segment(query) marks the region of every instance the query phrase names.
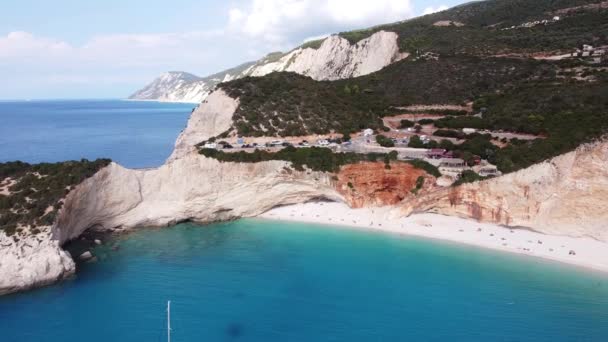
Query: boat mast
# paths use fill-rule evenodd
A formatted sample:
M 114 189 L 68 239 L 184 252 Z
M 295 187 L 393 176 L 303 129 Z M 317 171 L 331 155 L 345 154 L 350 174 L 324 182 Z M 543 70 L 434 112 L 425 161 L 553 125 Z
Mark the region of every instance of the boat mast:
M 167 341 L 170 342 L 171 340 L 171 333 L 170 316 L 170 307 L 171 301 L 168 301 L 167 306 Z

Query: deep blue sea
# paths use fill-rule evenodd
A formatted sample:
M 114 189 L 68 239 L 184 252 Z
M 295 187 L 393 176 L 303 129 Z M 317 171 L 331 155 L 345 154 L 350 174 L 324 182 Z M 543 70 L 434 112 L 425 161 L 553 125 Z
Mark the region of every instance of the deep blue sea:
M 606 341 L 608 334 L 608 277 L 551 262 L 428 240 L 338 228 L 257 220 L 243 221 L 205 226 L 185 224 L 169 229 L 140 231 L 98 248 L 99 263 L 82 265 L 75 279 L 56 286 L 0 299 L 0 340 L 4 342 L 49 341 L 165 341 L 166 300 L 172 300 L 173 341 L 545 341 Z M 121 247 L 116 252 L 110 248 L 116 244 Z
M 98 263 L 78 265 L 78 274 L 72 279 L 54 286 L 0 298 L 0 342 L 90 341 L 166 341 L 166 300 L 172 300 L 172 341 L 548 341 L 608 341 L 608 275 L 542 260 L 431 240 L 332 227 L 258 220 L 241 221 L 203 226 L 184 224 L 168 229 L 139 231 L 107 242 L 93 251 L 99 258 Z M 192 106 L 114 101 L 47 101 L 22 103 L 0 103 L 0 156 L 2 160 L 50 161 L 108 156 L 127 166 L 144 167 L 159 165 L 169 154 L 176 136 L 184 126 Z
M 127 167 L 139 168 L 160 166 L 171 153 L 175 140 L 180 132 L 185 126 L 194 104 L 174 104 L 151 102 L 139 102 L 115 100 L 56 100 L 54 101 L 0 101 L 0 162 L 19 160 L 27 162 L 52 162 L 69 160 L 109 158 Z

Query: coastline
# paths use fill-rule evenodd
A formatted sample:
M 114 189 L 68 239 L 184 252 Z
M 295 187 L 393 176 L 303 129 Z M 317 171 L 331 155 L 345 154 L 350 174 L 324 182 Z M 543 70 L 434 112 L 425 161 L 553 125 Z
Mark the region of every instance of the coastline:
M 125 99 L 120 99 L 120 101 L 131 102 L 146 102 L 167 103 L 188 104 L 190 104 L 198 105 L 202 102 L 188 101 L 177 101 L 169 100 L 149 99 L 131 99 L 127 98 Z
M 524 229 L 511 228 L 454 217 L 432 214 L 420 214 L 405 218 L 397 217 L 392 211 L 392 207 L 352 209 L 343 203 L 327 202 L 311 202 L 275 208 L 257 217 L 257 218 L 276 220 L 320 224 L 369 230 L 441 240 L 545 259 L 593 270 L 608 273 L 608 244 L 589 238 L 576 238 L 564 236 L 547 235 Z M 572 250 L 576 255 L 571 255 Z

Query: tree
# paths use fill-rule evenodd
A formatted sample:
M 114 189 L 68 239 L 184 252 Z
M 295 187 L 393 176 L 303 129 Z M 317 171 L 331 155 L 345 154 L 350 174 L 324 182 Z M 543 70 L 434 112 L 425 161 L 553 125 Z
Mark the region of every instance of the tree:
M 454 143 L 452 143 L 452 141 L 446 139 L 442 139 L 439 144 L 439 148 L 441 148 L 447 150 L 453 150 L 455 147 Z
M 415 148 L 423 148 L 424 146 L 423 142 L 422 141 L 418 135 L 415 135 L 411 137 L 409 142 L 408 147 Z
M 376 135 L 376 141 L 380 146 L 385 147 L 393 147 L 395 146 L 393 141 L 389 138 L 383 135 L 379 134 L 380 135 Z
M 400 125 L 399 128 L 401 128 L 401 129 L 413 127 L 415 124 L 414 122 L 406 119 L 404 119 L 400 121 Z

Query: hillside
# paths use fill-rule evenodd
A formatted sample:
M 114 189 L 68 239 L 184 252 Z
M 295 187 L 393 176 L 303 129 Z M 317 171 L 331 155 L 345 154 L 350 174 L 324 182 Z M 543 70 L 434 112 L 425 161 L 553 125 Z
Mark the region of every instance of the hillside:
M 319 80 L 338 80 L 366 75 L 406 58 L 410 61 L 431 57 L 460 55 L 491 56 L 542 57 L 568 53 L 583 44 L 608 45 L 608 2 L 596 0 L 491 0 L 464 4 L 445 11 L 400 22 L 367 29 L 345 32 L 323 39 L 306 43 L 287 53 L 274 52 L 257 61 L 198 80 L 176 83 L 172 86 L 164 86 L 156 81 L 130 97 L 147 100 L 200 102 L 221 82 L 250 76 L 261 77 L 273 72 L 293 72 Z
M 59 163 L 45 163 L 33 165 L 19 162 L 0 163 L 0 232 L 4 232 L 7 236 L 37 234 L 53 225 L 56 217 L 63 204 L 64 198 L 71 190 L 85 179 L 92 176 L 98 171 L 109 164 L 111 160 L 101 159 L 92 162 L 84 159 L 80 161 L 71 161 Z
M 352 44 L 342 37 L 335 35 L 319 41 L 307 43 L 287 53 L 275 52 L 268 55 L 254 63 L 248 63 L 233 69 L 202 79 L 189 82 L 174 82 L 174 86 L 164 87 L 169 82 L 163 82 L 163 76 L 145 88 L 149 94 L 162 94 L 156 97 L 157 100 L 177 102 L 182 101 L 195 102 L 195 100 L 201 101 L 206 98 L 211 90 L 219 83 L 250 76 L 260 77 L 275 72 L 292 72 L 311 77 L 316 80 L 334 80 L 355 77 L 375 72 L 396 61 L 406 58 L 408 54 L 400 53 L 397 44 L 398 37 L 395 33 L 382 31 L 374 33 L 358 42 Z M 146 93 L 139 92 L 131 96 L 132 99 L 142 99 Z M 153 95 L 144 99 L 156 99 Z
M 608 2 L 599 0 L 489 0 L 464 4 L 445 11 L 397 23 L 379 26 L 370 29 L 339 33 L 351 42 L 355 42 L 370 36 L 379 31 L 387 31 L 396 32 L 399 36 L 399 46 L 401 51 L 413 53 L 435 52 L 443 55 L 464 54 L 477 55 L 524 54 L 571 52 L 574 47 L 584 44 L 603 45 L 608 44 Z
M 429 122 L 446 137 L 457 136 L 457 130 L 466 128 L 531 135 L 535 138 L 526 141 L 504 138 L 500 141 L 489 134 L 458 135 L 464 142 L 434 141 L 425 147 L 439 147 L 452 151 L 466 159 L 476 155 L 491 162 L 504 173 L 512 172 L 574 149 L 582 143 L 598 138 L 608 130 L 608 105 L 604 94 L 608 93 L 608 65 L 605 46 L 596 52 L 591 48 L 586 52 L 563 55 L 564 51 L 573 51 L 585 44 L 605 44 L 608 19 L 608 3 L 595 1 L 540 1 L 520 0 L 513 2 L 496 0 L 459 6 L 451 10 L 395 24 L 387 25 L 368 30 L 340 34 L 353 43 L 387 30 L 397 31 L 402 52 L 411 52 L 410 57 L 397 61 L 378 71 L 358 77 L 331 81 L 321 81 L 293 73 L 274 73 L 261 77 L 247 77 L 220 84 L 219 88 L 239 103 L 232 117 L 232 125 L 221 137 L 300 136 L 337 133 L 352 134 L 368 127 L 377 131 L 390 130 L 382 119 L 405 113 L 402 108 L 414 105 L 445 105 L 471 107 L 472 112 L 456 113 L 438 110 L 439 117 Z M 419 37 L 415 53 L 411 44 L 413 37 Z M 557 13 L 559 18 L 536 22 L 541 17 L 553 18 Z M 450 21 L 449 25 L 435 24 Z
M 217 84 L 234 79 L 241 73 L 253 65 L 253 63 L 246 63 L 239 66 L 205 77 L 201 77 L 185 72 L 168 72 L 161 75 L 146 86 L 128 97 L 132 100 L 148 100 L 166 102 L 176 102 L 201 103 Z

